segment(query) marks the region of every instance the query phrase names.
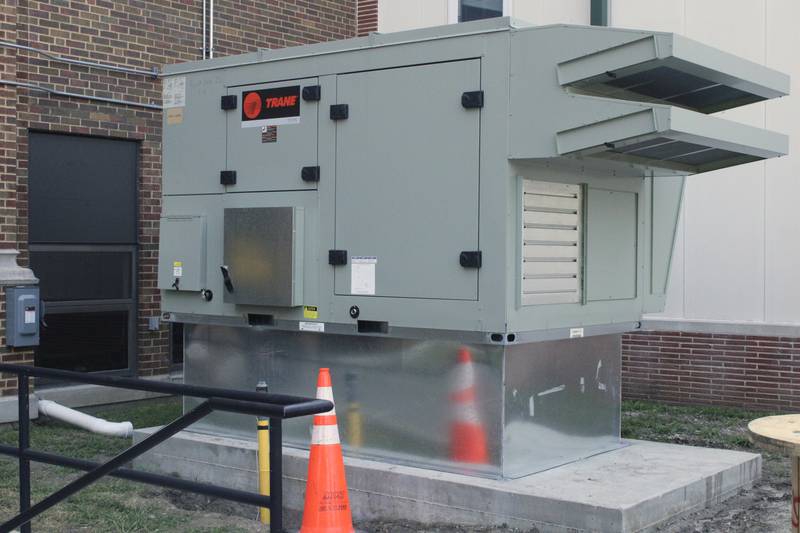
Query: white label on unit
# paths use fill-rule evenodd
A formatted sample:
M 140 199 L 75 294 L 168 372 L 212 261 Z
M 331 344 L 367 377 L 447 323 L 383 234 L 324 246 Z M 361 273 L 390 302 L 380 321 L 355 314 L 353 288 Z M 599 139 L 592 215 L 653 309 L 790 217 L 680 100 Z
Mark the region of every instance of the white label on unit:
M 377 257 L 371 256 L 355 256 L 351 258 L 351 294 L 360 295 L 375 295 L 375 274 L 377 261 Z
M 24 315 L 24 323 L 27 324 L 34 324 L 36 321 L 36 312 L 33 310 L 25 310 Z
M 580 338 L 584 337 L 584 328 L 570 328 L 569 337 L 572 338 Z
M 163 99 L 163 107 L 165 109 L 185 106 L 186 100 L 186 77 L 170 77 L 164 79 L 162 95 Z
M 180 261 L 174 261 L 173 264 L 173 276 L 176 277 L 182 277 L 182 262 Z
M 319 332 L 321 333 L 325 331 L 325 324 L 321 322 L 305 322 L 301 321 L 299 324 L 299 331 L 308 331 Z

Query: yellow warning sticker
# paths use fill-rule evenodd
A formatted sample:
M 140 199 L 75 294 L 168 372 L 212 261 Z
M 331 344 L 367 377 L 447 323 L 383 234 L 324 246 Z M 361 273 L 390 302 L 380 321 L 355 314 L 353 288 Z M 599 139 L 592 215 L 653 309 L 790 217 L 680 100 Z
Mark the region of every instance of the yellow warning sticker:
M 318 307 L 316 306 L 304 306 L 303 316 L 307 319 L 319 319 Z
M 184 119 L 184 107 L 178 107 L 176 108 L 172 108 L 166 109 L 166 117 L 167 125 L 175 125 L 182 124 Z
M 173 264 L 174 267 L 181 267 L 182 265 L 182 261 L 174 261 Z

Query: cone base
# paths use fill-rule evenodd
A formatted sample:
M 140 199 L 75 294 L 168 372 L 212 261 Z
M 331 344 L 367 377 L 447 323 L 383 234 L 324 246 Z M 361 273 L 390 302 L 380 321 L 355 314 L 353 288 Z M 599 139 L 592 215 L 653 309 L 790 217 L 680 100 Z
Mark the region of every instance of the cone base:
M 465 463 L 478 464 L 489 464 L 489 458 L 486 433 L 482 426 L 469 423 L 454 423 L 451 427 L 451 442 L 450 451 L 452 460 Z
M 341 444 L 323 444 L 321 445 L 312 445 L 309 460 L 308 477 L 302 526 L 299 533 L 350 533 L 354 532 L 345 475 Z

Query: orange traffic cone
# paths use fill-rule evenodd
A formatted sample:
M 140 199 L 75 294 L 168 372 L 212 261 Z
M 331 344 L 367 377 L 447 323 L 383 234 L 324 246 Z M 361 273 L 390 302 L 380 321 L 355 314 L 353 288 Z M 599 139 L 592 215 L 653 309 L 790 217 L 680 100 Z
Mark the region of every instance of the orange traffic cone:
M 345 472 L 335 410 L 335 406 L 331 411 L 314 417 L 303 519 L 300 533 L 354 533 L 345 476 Z M 329 368 L 321 368 L 318 375 L 317 398 L 333 402 L 332 386 Z
M 457 365 L 454 371 L 450 400 L 452 415 L 450 433 L 450 454 L 452 460 L 465 463 L 480 464 L 487 464 L 489 460 L 486 431 L 481 421 L 476 402 L 476 387 L 475 370 L 471 354 L 467 348 L 462 347 L 458 353 Z

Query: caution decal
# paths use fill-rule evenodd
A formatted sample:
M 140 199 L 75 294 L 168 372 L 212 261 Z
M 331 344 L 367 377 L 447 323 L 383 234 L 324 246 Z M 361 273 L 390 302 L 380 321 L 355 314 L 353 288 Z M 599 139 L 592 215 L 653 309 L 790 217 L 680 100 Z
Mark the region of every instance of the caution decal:
M 296 124 L 300 122 L 300 86 L 289 86 L 276 88 L 247 91 L 242 92 L 242 110 L 241 115 L 242 127 L 258 127 L 291 124 Z

